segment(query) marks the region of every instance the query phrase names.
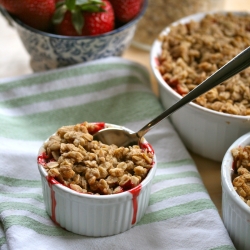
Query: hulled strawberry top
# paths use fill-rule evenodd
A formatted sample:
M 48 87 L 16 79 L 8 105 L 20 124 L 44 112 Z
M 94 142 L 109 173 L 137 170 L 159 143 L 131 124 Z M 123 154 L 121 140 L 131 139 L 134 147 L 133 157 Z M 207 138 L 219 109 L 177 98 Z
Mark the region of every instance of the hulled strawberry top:
M 114 12 L 112 6 L 109 1 L 105 0 L 63 0 L 65 1 L 60 1 L 56 4 L 57 6 L 55 13 L 53 17 L 53 22 L 55 25 L 55 30 L 57 34 L 69 36 L 80 36 L 97 35 L 105 33 L 113 30 L 115 25 Z

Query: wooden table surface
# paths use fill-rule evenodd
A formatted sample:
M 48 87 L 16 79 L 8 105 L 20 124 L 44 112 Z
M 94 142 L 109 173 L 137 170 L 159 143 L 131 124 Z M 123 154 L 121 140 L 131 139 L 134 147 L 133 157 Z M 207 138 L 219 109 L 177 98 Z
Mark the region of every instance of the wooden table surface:
M 2 16 L 0 14 L 0 79 L 8 77 L 18 76 L 33 73 L 29 65 L 29 55 L 25 50 L 19 38 L 15 29 L 9 26 Z M 196 164 L 200 174 L 212 200 L 221 214 L 221 201 L 222 195 L 220 175 L 220 170 L 221 162 L 216 162 L 205 158 L 190 152 Z M 150 68 L 149 59 L 149 52 L 130 46 L 122 57 L 138 62 L 147 67 L 151 75 L 151 79 L 153 91 L 157 94 L 158 92 L 156 81 L 154 77 Z M 236 10 L 250 11 L 250 0 L 225 0 L 225 10 Z

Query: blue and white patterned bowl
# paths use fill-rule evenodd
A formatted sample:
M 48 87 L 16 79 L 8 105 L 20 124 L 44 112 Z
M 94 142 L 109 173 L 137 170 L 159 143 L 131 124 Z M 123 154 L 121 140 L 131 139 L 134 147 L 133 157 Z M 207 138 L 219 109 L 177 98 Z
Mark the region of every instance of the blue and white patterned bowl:
M 142 8 L 139 14 L 132 20 L 126 24 L 110 32 L 96 36 L 89 36 L 75 37 L 63 36 L 45 32 L 43 32 L 28 26 L 16 18 L 9 15 L 5 10 L 1 9 L 1 11 L 9 21 L 16 29 L 21 39 L 24 46 L 30 55 L 30 65 L 34 72 L 43 71 L 75 64 L 111 56 L 121 56 L 131 43 L 139 20 L 145 12 L 147 5 L 147 0 L 144 0 Z

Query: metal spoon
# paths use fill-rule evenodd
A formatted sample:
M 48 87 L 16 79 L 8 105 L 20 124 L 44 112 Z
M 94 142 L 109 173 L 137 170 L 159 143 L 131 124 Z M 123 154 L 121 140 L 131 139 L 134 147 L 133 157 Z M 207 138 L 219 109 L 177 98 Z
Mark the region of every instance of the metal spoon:
M 94 135 L 94 140 L 97 140 L 109 145 L 114 144 L 118 146 L 125 146 L 138 145 L 142 137 L 153 127 L 162 120 L 167 117 L 180 108 L 214 87 L 238 73 L 246 68 L 250 65 L 250 47 L 249 47 L 243 51 L 218 70 L 181 99 L 168 109 L 155 118 L 139 130 L 138 132 L 134 133 L 122 128 L 106 128 L 99 131 Z

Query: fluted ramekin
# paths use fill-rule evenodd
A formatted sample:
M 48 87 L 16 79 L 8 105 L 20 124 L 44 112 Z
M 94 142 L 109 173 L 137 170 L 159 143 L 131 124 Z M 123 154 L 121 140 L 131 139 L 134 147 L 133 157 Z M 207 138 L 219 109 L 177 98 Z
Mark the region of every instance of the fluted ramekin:
M 222 209 L 223 221 L 234 244 L 237 249 L 246 250 L 250 249 L 250 239 L 249 235 L 250 229 L 250 208 L 240 197 L 234 189 L 232 182 L 233 168 L 233 158 L 231 152 L 232 149 L 241 146 L 243 147 L 250 144 L 250 132 L 242 136 L 238 139 L 230 146 L 225 155 L 222 162 L 221 172 L 222 194 Z
M 128 230 L 139 222 L 145 212 L 148 205 L 152 182 L 156 169 L 157 164 L 155 155 L 154 153 L 153 165 L 148 173 L 146 178 L 136 187 L 118 194 L 106 195 L 95 195 L 79 193 L 65 186 L 58 182 L 53 178 L 50 178 L 42 165 L 38 163 L 38 168 L 41 175 L 43 194 L 46 211 L 54 222 L 67 230 L 77 234 L 96 237 L 113 235 L 121 233 Z M 39 156 L 44 150 L 42 145 L 38 154 Z M 111 124 L 105 124 L 109 127 L 118 126 Z M 145 139 L 143 143 L 148 143 Z M 134 132 L 128 129 L 127 130 Z
M 238 138 L 249 131 L 250 124 L 250 120 L 249 116 L 234 115 L 218 112 L 201 106 L 193 102 L 192 101 L 171 115 L 170 118 L 173 124 L 186 147 L 191 151 L 204 157 L 221 162 L 225 153 L 230 145 Z M 158 39 L 152 44 L 150 55 L 150 64 L 157 81 L 159 89 L 159 96 L 163 106 L 169 108 L 182 98 L 182 97 L 166 83 L 158 69 L 158 58 L 162 51 L 162 42 Z M 198 22 L 201 20 L 209 13 L 218 13 L 216 12 L 206 12 L 202 13 L 199 13 L 185 17 L 173 23 L 172 25 L 187 24 L 194 20 Z M 230 12 L 240 16 L 249 15 L 249 12 Z M 170 30 L 170 25 L 161 32 L 162 35 L 167 35 Z M 226 14 L 227 12 L 219 12 Z

